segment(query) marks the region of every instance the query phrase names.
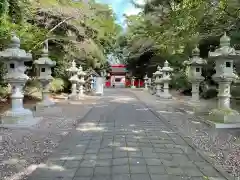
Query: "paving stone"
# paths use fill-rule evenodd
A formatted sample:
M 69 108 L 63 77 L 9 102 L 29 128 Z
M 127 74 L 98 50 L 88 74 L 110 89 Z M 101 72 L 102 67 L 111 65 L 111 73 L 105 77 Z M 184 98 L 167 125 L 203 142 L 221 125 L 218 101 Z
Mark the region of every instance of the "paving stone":
M 85 160 L 80 163 L 80 167 L 95 167 L 96 165 L 96 160 Z
M 200 170 L 196 168 L 193 168 L 189 167 L 187 168 L 182 168 L 183 172 L 184 170 L 184 174 L 185 174 L 192 177 L 197 176 L 195 177 L 202 176 L 203 177 L 204 176 Z
M 151 180 L 170 180 L 168 175 L 163 175 L 151 174 L 150 177 L 151 175 Z
M 129 164 L 132 165 L 146 165 L 146 162 L 144 158 L 129 158 Z
M 111 180 L 111 177 L 109 176 L 103 175 L 99 175 L 99 174 L 95 176 L 92 176 L 94 177 L 90 180 Z
M 91 178 L 85 177 L 75 177 L 71 180 L 91 180 Z M 61 178 L 60 180 L 62 180 Z
M 205 162 L 205 160 L 196 153 L 194 154 L 190 154 L 186 155 L 188 156 L 190 160 L 197 162 Z
M 96 166 L 111 166 L 112 164 L 112 160 L 111 159 L 108 159 L 104 160 L 97 160 L 96 162 Z
M 128 158 L 116 158 L 118 159 L 113 159 L 113 165 L 125 165 L 129 163 Z
M 113 152 L 113 158 L 124 158 L 128 157 L 128 155 L 126 151 L 125 152 L 121 151 L 119 151 L 115 152 L 117 151 Z
M 130 170 L 131 174 L 147 174 L 148 172 L 147 167 L 146 166 L 142 166 L 132 165 L 131 167 L 130 165 Z
M 183 175 L 184 173 L 182 169 L 177 167 L 166 167 L 166 170 L 168 174 L 173 175 Z
M 101 153 L 112 153 L 112 148 L 107 148 L 109 147 L 105 148 L 102 148 L 98 151 Z
M 85 154 L 83 158 L 83 159 L 88 160 L 96 160 L 97 158 L 96 154 Z
M 140 152 L 128 152 L 128 157 L 133 158 L 138 158 L 143 157 L 143 154 Z M 145 157 L 145 156 L 144 155 L 144 157 Z
M 113 175 L 112 180 L 131 180 L 130 175 L 131 174 L 115 174 L 117 175 Z
M 149 174 L 131 174 L 131 179 L 134 180 L 151 180 Z
M 112 169 L 112 173 L 115 174 L 129 174 L 129 166 L 127 165 L 124 165 L 120 166 L 113 166 Z
M 172 154 L 164 153 L 157 153 L 157 156 L 161 159 L 168 160 L 172 160 L 173 157 Z
M 84 168 L 80 167 L 76 172 L 75 176 L 78 177 L 91 177 L 93 175 L 94 169 L 95 168 Z
M 111 153 L 107 152 L 106 152 L 104 153 L 99 153 L 97 157 L 99 159 L 112 159 L 112 153 L 110 152 Z
M 148 158 L 157 158 L 157 156 L 158 158 L 157 153 L 153 152 L 143 152 L 142 155 L 143 153 L 143 157 Z
M 189 159 L 186 155 L 182 154 L 172 154 L 173 159 L 172 160 L 177 162 L 178 160 L 180 163 L 184 162 L 189 161 Z
M 63 167 L 67 169 L 74 168 L 78 167 L 80 163 L 80 161 L 74 160 L 69 160 L 71 161 L 66 161 L 63 166 Z
M 164 166 L 147 166 L 148 170 L 150 174 L 166 174 L 166 172 Z
M 111 168 L 109 167 L 96 167 L 94 173 L 94 175 L 110 175 L 111 173 Z
M 146 161 L 147 166 L 148 165 L 157 166 L 162 165 L 162 161 L 159 159 L 151 159 L 147 158 L 145 159 Z

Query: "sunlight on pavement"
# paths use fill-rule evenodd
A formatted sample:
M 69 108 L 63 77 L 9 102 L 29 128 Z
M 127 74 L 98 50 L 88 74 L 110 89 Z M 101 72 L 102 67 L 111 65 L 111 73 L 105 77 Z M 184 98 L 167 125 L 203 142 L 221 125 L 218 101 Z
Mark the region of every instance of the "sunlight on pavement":
M 137 151 L 137 149 L 132 147 L 120 147 L 121 151 L 122 150 L 133 152 Z
M 38 167 L 41 168 L 45 169 L 46 167 L 46 169 L 55 170 L 62 171 L 66 169 L 61 166 L 52 164 L 53 165 L 49 164 L 51 165 L 42 164 Z
M 176 132 L 164 131 L 160 131 L 167 134 L 169 134 L 178 133 Z

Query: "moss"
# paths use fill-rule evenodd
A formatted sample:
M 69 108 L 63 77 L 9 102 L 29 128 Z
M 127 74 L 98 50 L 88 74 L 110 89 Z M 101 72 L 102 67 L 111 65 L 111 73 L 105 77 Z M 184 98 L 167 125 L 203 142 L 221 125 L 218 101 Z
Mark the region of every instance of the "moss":
M 231 109 L 227 109 L 227 108 L 225 109 L 214 109 L 209 112 L 209 120 L 212 121 L 219 123 L 225 123 L 225 119 L 224 116 L 232 116 L 240 114 L 235 110 Z
M 237 111 L 229 108 L 224 108 L 226 109 L 215 109 L 211 110 L 209 114 L 212 115 L 220 115 L 218 114 L 227 115 L 236 115 L 239 113 Z

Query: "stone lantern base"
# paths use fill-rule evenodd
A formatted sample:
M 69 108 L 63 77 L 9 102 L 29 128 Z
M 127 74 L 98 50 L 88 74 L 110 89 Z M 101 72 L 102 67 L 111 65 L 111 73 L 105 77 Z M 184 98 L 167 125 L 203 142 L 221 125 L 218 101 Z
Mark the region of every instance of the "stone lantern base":
M 68 97 L 68 99 L 74 101 L 79 100 L 78 94 L 70 94 Z
M 161 98 L 166 99 L 172 99 L 172 95 L 169 93 L 162 93 L 160 96 Z
M 33 114 L 31 110 L 22 108 L 20 109 L 16 109 L 12 110 L 12 109 L 7 111 L 2 114 L 0 127 L 7 127 L 11 128 L 18 127 L 30 127 L 38 123 L 38 122 L 43 119 L 40 117 L 33 117 Z
M 221 128 L 237 128 L 237 123 L 239 129 L 240 121 L 240 114 L 236 111 L 232 109 L 213 109 L 209 114 L 209 120 L 214 123 L 219 124 L 221 124 Z
M 48 99 L 44 100 L 36 104 L 36 111 L 44 111 L 44 112 L 48 110 L 46 109 L 50 109 L 49 112 L 51 112 L 55 113 L 56 111 L 55 109 L 57 108 L 53 106 L 56 105 L 54 104 L 56 103 L 49 99 L 47 100 Z
M 103 78 L 102 77 L 98 77 L 97 79 L 96 77 L 96 89 L 94 94 L 97 96 L 102 96 L 103 94 L 104 85 L 103 82 Z

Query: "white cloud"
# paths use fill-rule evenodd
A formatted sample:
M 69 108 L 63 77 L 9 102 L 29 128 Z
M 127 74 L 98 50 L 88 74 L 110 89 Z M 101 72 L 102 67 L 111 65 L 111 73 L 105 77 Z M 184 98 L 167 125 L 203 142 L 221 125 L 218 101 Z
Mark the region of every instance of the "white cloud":
M 141 9 L 131 6 L 129 7 L 124 10 L 124 14 L 128 15 L 127 16 L 131 15 L 135 15 L 142 11 Z

